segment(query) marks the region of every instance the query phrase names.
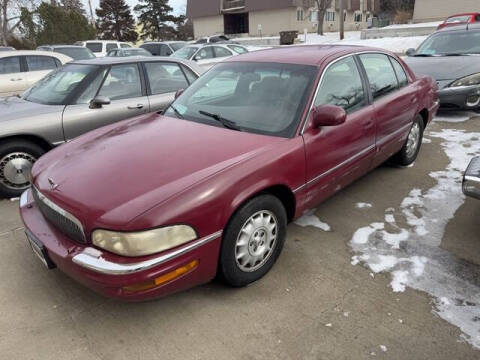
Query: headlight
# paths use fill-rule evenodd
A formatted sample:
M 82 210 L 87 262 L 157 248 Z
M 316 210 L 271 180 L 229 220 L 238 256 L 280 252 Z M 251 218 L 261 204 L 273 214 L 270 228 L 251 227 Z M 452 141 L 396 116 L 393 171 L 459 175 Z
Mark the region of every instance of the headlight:
M 477 73 L 457 80 L 450 85 L 450 87 L 470 86 L 475 85 L 479 85 L 480 83 L 480 73 Z
M 103 230 L 95 230 L 92 235 L 92 243 L 101 248 L 119 255 L 127 256 L 131 257 L 149 255 L 164 251 L 188 242 L 196 238 L 196 232 L 192 227 L 185 225 L 175 225 L 146 231 L 125 233 Z

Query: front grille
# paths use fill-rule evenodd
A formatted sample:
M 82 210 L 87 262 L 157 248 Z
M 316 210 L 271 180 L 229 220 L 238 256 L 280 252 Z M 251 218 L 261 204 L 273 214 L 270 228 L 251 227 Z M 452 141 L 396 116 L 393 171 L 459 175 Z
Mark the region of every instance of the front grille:
M 35 202 L 45 219 L 58 229 L 60 231 L 76 242 L 86 243 L 84 232 L 80 222 L 73 216 L 59 207 L 49 200 L 34 187 L 32 187 L 32 192 Z

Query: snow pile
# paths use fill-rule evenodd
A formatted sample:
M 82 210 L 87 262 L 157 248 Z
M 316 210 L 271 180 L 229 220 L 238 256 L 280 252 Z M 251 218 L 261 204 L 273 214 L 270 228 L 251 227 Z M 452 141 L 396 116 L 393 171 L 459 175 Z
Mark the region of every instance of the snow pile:
M 389 37 L 377 39 L 367 39 L 363 40 L 359 38 L 362 32 L 358 31 L 345 32 L 345 40 L 339 41 L 339 32 L 326 33 L 323 36 L 311 33 L 307 34 L 306 41 L 305 40 L 305 34 L 300 34 L 297 38 L 306 45 L 318 44 L 322 44 L 326 45 L 331 44 L 354 45 L 381 48 L 397 53 L 403 54 L 410 48 L 416 48 L 425 40 L 427 36 L 397 37 Z
M 477 114 L 472 112 L 458 111 L 451 111 L 447 112 L 444 112 L 438 113 L 434 120 L 435 121 L 439 122 L 443 122 L 458 123 L 467 121 L 476 116 L 478 116 Z
M 480 267 L 465 262 L 440 247 L 446 226 L 465 200 L 461 186 L 462 176 L 472 157 L 480 155 L 480 133 L 466 133 L 459 130 L 445 129 L 440 132 L 432 132 L 429 136 L 441 139 L 443 148 L 450 161 L 445 170 L 432 172 L 430 176 L 436 180 L 436 185 L 426 191 L 419 189 L 412 189 L 409 195 L 403 200 L 399 209 L 386 209 L 384 222 L 373 223 L 357 230 L 352 237 L 351 246 L 355 253 L 351 262 L 353 266 L 363 262 L 373 273 L 390 272 L 392 277 L 391 286 L 394 292 L 405 291 L 406 286 L 426 292 L 436 298 L 436 312 L 439 316 L 457 326 L 463 331 L 465 340 L 480 349 L 480 285 L 471 279 L 479 279 Z M 397 224 L 397 219 L 405 220 L 408 226 L 403 228 Z
M 439 21 L 435 22 L 422 23 L 408 24 L 396 24 L 385 27 L 385 29 L 402 29 L 428 27 L 437 27 L 444 22 Z

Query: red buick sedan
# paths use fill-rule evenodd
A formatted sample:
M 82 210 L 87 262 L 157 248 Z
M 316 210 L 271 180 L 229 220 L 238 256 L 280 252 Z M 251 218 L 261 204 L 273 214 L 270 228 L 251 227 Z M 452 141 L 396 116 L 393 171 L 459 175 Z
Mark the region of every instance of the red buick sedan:
M 152 114 L 129 120 L 91 132 L 46 154 L 35 165 L 32 171 L 32 188 L 21 196 L 20 209 L 28 239 L 34 252 L 48 268 L 57 267 L 86 286 L 108 296 L 129 300 L 142 300 L 161 296 L 207 282 L 218 274 L 230 285 L 237 287 L 246 285 L 263 277 L 272 267 L 282 251 L 288 223 L 388 159 L 403 165 L 412 164 L 420 149 L 424 129 L 438 109 L 436 83 L 429 77 L 417 78 L 401 59 L 393 54 L 376 49 L 340 46 L 282 47 L 241 55 L 214 67 L 177 98 L 163 115 Z
M 465 13 L 461 14 L 453 15 L 448 18 L 442 23 L 437 27 L 437 30 L 443 29 L 443 28 L 457 25 L 479 23 L 480 21 L 480 13 L 476 12 L 474 13 Z

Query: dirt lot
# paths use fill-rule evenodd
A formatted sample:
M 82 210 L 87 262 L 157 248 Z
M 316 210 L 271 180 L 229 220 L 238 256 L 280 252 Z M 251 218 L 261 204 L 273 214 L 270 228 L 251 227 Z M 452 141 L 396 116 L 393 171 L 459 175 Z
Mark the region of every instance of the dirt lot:
M 436 122 L 430 127 L 426 142 L 414 167 L 398 168 L 386 165 L 367 175 L 319 207 L 314 214 L 332 228 L 326 232 L 314 226 L 290 225 L 284 251 L 275 267 L 264 279 L 244 289 L 231 289 L 215 282 L 159 300 L 140 304 L 121 303 L 104 298 L 75 283 L 58 271 L 46 271 L 27 245 L 18 214 L 18 202 L 0 200 L 0 274 L 0 359 L 6 359 L 255 359 L 480 359 L 480 351 L 471 344 L 479 343 L 480 295 L 480 202 L 462 197 L 455 186 L 443 186 L 443 205 L 429 211 L 436 215 L 431 224 L 440 224 L 434 232 L 426 225 L 431 237 L 424 236 L 406 220 L 402 205 L 415 188 L 425 194 L 446 176 L 432 177 L 432 172 L 448 170 L 454 162 L 445 139 L 436 135 L 450 129 L 466 134 L 478 131 L 480 122 L 479 117 L 462 122 Z M 398 229 L 407 228 L 411 238 L 398 251 L 417 252 L 426 269 L 413 277 L 405 267 L 407 279 L 399 284 L 407 285 L 405 291 L 393 292 L 391 281 L 399 274 L 389 267 L 377 272 L 369 261 L 352 261 L 353 255 L 372 254 L 379 246 L 352 249 L 351 241 L 358 229 L 380 221 L 392 224 L 385 212 L 396 216 Z M 435 213 L 439 208 L 449 210 L 456 199 L 455 217 Z M 426 199 L 419 217 L 427 218 L 430 204 Z M 395 254 L 391 248 L 382 248 L 385 254 Z M 372 206 L 359 208 L 359 203 L 368 203 Z M 452 300 L 456 308 L 448 307 Z

